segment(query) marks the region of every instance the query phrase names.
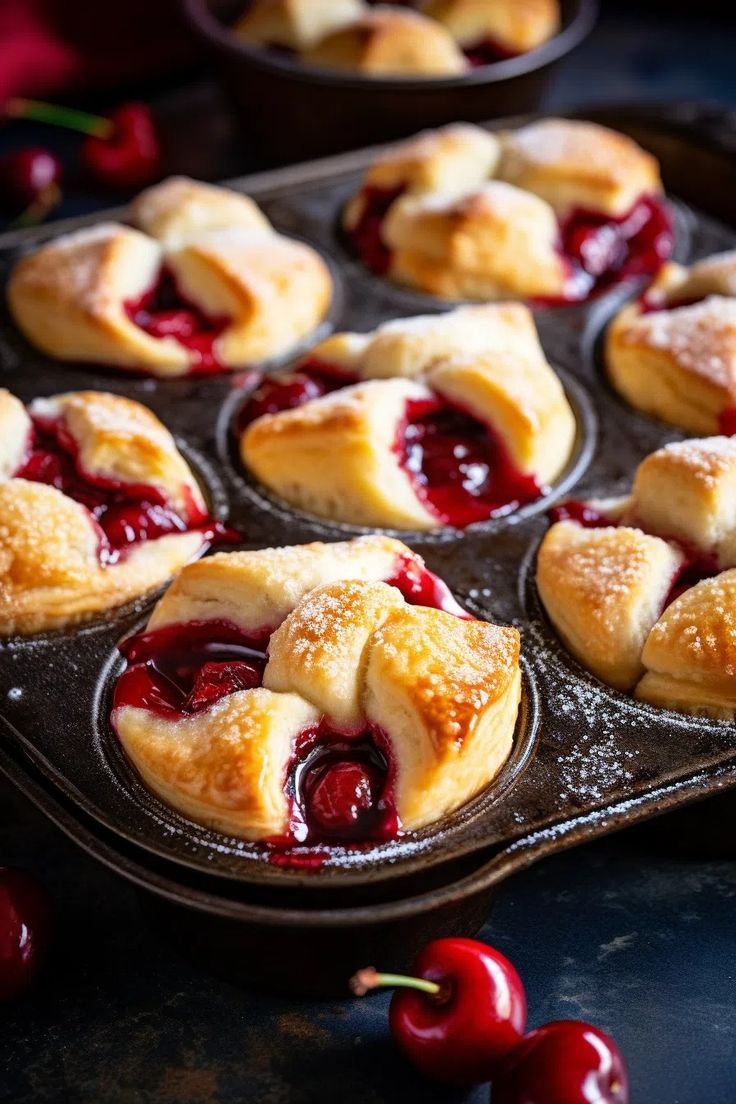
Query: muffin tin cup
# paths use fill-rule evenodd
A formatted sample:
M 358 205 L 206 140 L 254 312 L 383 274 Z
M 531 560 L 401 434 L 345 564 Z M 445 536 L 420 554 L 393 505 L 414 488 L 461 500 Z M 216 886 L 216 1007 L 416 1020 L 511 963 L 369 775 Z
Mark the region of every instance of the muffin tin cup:
M 724 787 L 736 771 L 733 725 L 656 710 L 602 685 L 561 648 L 538 602 L 534 581 L 536 551 L 547 525 L 543 510 L 554 497 L 620 493 L 628 488 L 636 463 L 678 433 L 635 412 L 614 396 L 596 360 L 602 329 L 614 310 L 638 289 L 629 283 L 586 305 L 535 312 L 547 358 L 558 368 L 578 415 L 579 439 L 575 458 L 548 500 L 463 532 L 397 533 L 420 552 L 472 613 L 522 629 L 525 700 L 512 759 L 489 789 L 439 824 L 387 844 L 340 854 L 319 869 L 286 868 L 266 862 L 263 850 L 189 823 L 146 791 L 122 753 L 108 725 L 109 693 L 120 663 L 117 642 L 145 621 L 155 594 L 78 628 L 0 643 L 0 731 L 10 767 L 0 764 L 17 781 L 35 779 L 40 807 L 58 804 L 106 849 L 104 860 L 132 877 L 168 904 L 262 931 L 282 909 L 284 931 L 310 912 L 315 929 L 373 925 L 351 909 L 374 909 L 376 925 L 433 917 L 446 933 L 469 901 L 464 931 L 488 904 L 488 889 L 513 870 L 551 851 Z M 97 388 L 131 396 L 151 407 L 173 431 L 217 513 L 242 531 L 244 548 L 344 538 L 359 530 L 322 521 L 274 502 L 243 473 L 228 437 L 233 414 L 252 378 L 248 372 L 162 381 L 49 360 L 22 340 L 5 312 L 0 317 L 0 383 L 23 399 L 81 388 Z M 329 323 L 335 329 L 369 330 L 384 320 L 425 309 L 407 306 L 403 292 L 367 274 L 355 259 L 340 264 L 334 229 L 343 203 L 372 156 L 365 152 L 237 181 L 235 186 L 256 197 L 278 229 L 312 243 L 340 269 L 339 291 Z M 685 261 L 733 246 L 735 235 L 713 220 L 675 202 L 679 238 L 676 257 Z M 55 233 L 47 227 L 0 240 L 0 271 L 5 277 L 18 250 Z M 696 172 L 689 139 L 667 133 L 673 157 L 664 170 Z M 605 121 L 627 130 L 627 116 Z M 736 179 L 733 163 L 724 158 L 723 170 Z M 272 910 L 257 917 L 247 908 Z

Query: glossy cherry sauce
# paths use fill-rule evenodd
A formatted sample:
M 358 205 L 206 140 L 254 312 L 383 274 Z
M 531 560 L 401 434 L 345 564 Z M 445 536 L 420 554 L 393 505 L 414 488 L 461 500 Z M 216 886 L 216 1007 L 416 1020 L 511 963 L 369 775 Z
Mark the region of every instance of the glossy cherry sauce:
M 116 562 L 134 544 L 168 535 L 199 529 L 207 539 L 228 539 L 236 537 L 201 510 L 193 500 L 189 501 L 186 519 L 168 503 L 161 491 L 151 486 L 124 483 L 97 476 L 83 470 L 79 462 L 77 444 L 65 428 L 63 420 L 50 420 L 34 417 L 31 439 L 23 462 L 13 475 L 18 478 L 53 486 L 85 507 L 91 514 L 99 529 L 99 556 L 102 563 Z
M 672 222 L 665 203 L 658 196 L 644 196 L 623 216 L 615 218 L 585 209 L 577 209 L 559 223 L 559 250 L 569 263 L 570 275 L 566 292 L 562 297 L 535 300 L 541 304 L 558 305 L 588 298 L 625 279 L 656 273 L 671 254 L 674 242 Z M 381 227 L 388 209 L 404 188 L 384 189 L 368 186 L 363 192 L 365 204 L 359 223 L 349 232 L 354 248 L 367 268 L 383 276 L 390 268 L 391 252 L 381 239 Z
M 698 583 L 719 573 L 719 568 L 715 556 L 703 552 L 674 537 L 663 534 L 652 534 L 657 535 L 675 545 L 681 550 L 685 557 L 684 561 L 673 577 L 670 588 L 663 605 L 663 610 L 689 589 Z M 551 508 L 548 513 L 553 522 L 569 520 L 587 528 L 617 527 L 620 523 L 583 501 L 571 500 Z
M 502 442 L 489 427 L 463 411 L 436 397 L 428 402 L 412 402 L 407 405 L 406 421 L 400 429 L 395 447 L 420 499 L 446 525 L 463 528 L 473 523 L 504 515 L 539 497 L 543 490 L 533 476 L 523 474 L 515 468 Z
M 389 741 L 377 726 L 358 732 L 339 732 L 325 721 L 300 733 L 287 773 L 286 790 L 290 800 L 291 822 L 288 836 L 271 842 L 283 848 L 304 843 L 365 842 L 393 838 L 401 831 L 393 795 L 393 764 Z M 127 664 L 114 689 L 113 712 L 124 706 L 144 708 L 168 720 L 178 720 L 202 712 L 230 694 L 262 685 L 270 637 L 268 628 L 250 636 L 226 621 L 208 621 L 170 625 L 131 637 L 119 646 Z M 434 607 L 468 619 L 443 581 L 407 555 L 400 560 L 395 575 L 386 582 L 397 587 L 408 602 Z
M 399 428 L 395 449 L 420 499 L 444 524 L 459 528 L 508 513 L 539 497 L 543 490 L 534 478 L 517 471 L 503 444 L 489 427 L 435 395 L 429 402 L 408 403 L 405 420 Z M 237 419 L 236 428 L 239 434 L 257 417 L 295 407 L 354 382 L 354 377 L 321 362 L 308 361 L 293 373 L 264 379 L 245 403 Z
M 195 362 L 189 371 L 193 374 L 207 374 L 222 371 L 223 367 L 216 357 L 214 346 L 217 339 L 230 321 L 227 317 L 209 317 L 196 305 L 186 299 L 179 290 L 171 272 L 163 269 L 156 284 L 137 299 L 128 301 L 123 305 L 127 315 L 132 322 L 153 337 L 161 339 L 170 337 L 195 354 Z

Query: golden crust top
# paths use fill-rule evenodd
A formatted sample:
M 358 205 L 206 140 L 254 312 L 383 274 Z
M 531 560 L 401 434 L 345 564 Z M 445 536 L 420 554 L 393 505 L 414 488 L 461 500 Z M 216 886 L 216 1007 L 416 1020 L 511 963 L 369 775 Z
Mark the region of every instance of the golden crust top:
M 428 15 L 440 21 L 464 49 L 477 46 L 489 39 L 513 53 L 524 53 L 536 48 L 553 36 L 558 31 L 560 18 L 559 0 L 425 0 L 422 10 Z
M 272 230 L 269 221 L 250 197 L 229 189 L 194 180 L 184 176 L 175 176 L 144 190 L 131 203 L 129 211 L 131 220 L 140 230 L 161 242 L 167 248 L 178 245 L 203 231 L 218 229 L 228 230 L 235 227 L 267 231 Z
M 508 296 L 558 296 L 564 294 L 568 278 L 567 264 L 557 250 L 558 228 L 554 211 L 543 199 L 503 181 L 491 181 L 476 191 L 461 196 L 406 196 L 393 203 L 383 224 L 382 237 L 392 252 L 389 273 L 399 281 L 447 298 L 487 299 Z
M 352 22 L 333 31 L 302 53 L 302 58 L 309 63 L 329 68 L 357 71 L 376 76 L 432 76 L 454 75 L 464 72 L 468 67 L 466 59 L 449 33 L 442 25 L 414 11 L 381 6 L 368 11 Z
M 500 177 L 546 199 L 558 213 L 564 214 L 577 206 L 616 216 L 625 214 L 641 196 L 662 191 L 657 160 L 625 135 L 593 123 L 560 119 L 545 119 L 507 133 L 502 137 L 502 152 L 498 172 Z
M 609 684 L 621 689 L 630 689 L 642 672 L 641 652 L 649 631 L 656 622 L 684 556 L 667 542 L 630 527 L 584 529 L 571 521 L 563 521 L 552 526 L 543 540 L 538 556 L 537 583 L 543 603 L 564 644 L 581 662 Z
M 68 393 L 34 400 L 29 408 L 32 415 L 50 422 L 63 422 L 64 427 L 77 446 L 79 463 L 83 471 L 93 476 L 123 483 L 152 486 L 161 491 L 169 501 L 188 517 L 193 508 L 199 513 L 204 512 L 205 506 L 201 491 L 169 431 L 150 410 L 139 403 L 124 397 L 101 392 L 84 391 Z
M 186 621 L 219 620 L 230 622 L 248 633 L 276 629 L 307 593 L 319 586 L 345 579 L 373 582 L 390 579 L 397 571 L 403 556 L 421 564 L 421 559 L 400 541 L 384 536 L 372 536 L 327 544 L 319 542 L 309 544 L 242 552 L 218 553 L 190 565 L 178 575 L 154 609 L 149 622 L 150 629 Z

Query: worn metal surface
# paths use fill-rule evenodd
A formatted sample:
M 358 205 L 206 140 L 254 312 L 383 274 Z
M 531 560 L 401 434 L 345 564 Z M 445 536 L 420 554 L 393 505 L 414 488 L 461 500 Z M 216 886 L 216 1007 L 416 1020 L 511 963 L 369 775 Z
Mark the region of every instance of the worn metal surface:
M 632 290 L 621 288 L 592 305 L 537 311 L 537 322 L 548 357 L 560 371 L 579 418 L 577 458 L 550 497 L 512 515 L 465 531 L 405 535 L 476 614 L 520 625 L 524 636 L 525 706 L 518 726 L 515 757 L 490 790 L 444 821 L 417 834 L 363 851 L 336 853 L 322 869 L 309 875 L 267 864 L 260 848 L 191 824 L 150 794 L 124 760 L 108 724 L 108 691 L 117 666 L 116 641 L 139 621 L 150 600 L 71 632 L 0 644 L 0 704 L 6 731 L 43 773 L 90 815 L 126 839 L 184 867 L 262 886 L 345 887 L 405 876 L 471 853 L 513 846 L 503 871 L 525 861 L 527 853 L 611 828 L 651 802 L 668 805 L 722 783 L 725 773 L 736 769 L 733 726 L 652 709 L 602 685 L 584 671 L 559 646 L 537 604 L 532 580 L 535 550 L 546 526 L 543 508 L 563 492 L 612 494 L 626 485 L 637 462 L 677 432 L 631 411 L 611 394 L 593 357 L 595 338 L 618 303 Z M 227 437 L 247 376 L 157 381 L 52 361 L 28 346 L 5 315 L 0 323 L 0 381 L 25 400 L 62 389 L 100 387 L 137 398 L 151 406 L 178 435 L 218 513 L 227 513 L 251 546 L 340 538 L 360 531 L 353 527 L 330 524 L 281 506 L 250 481 L 234 459 Z M 369 329 L 388 317 L 446 309 L 441 302 L 368 275 L 342 245 L 337 228 L 339 212 L 369 157 L 364 153 L 242 180 L 236 185 L 256 196 L 276 227 L 314 243 L 333 263 L 338 289 L 329 322 L 335 328 Z M 734 244 L 736 236 L 715 222 L 676 203 L 677 257 L 683 261 Z M 0 277 L 17 255 L 17 246 L 0 254 Z M 48 228 L 31 235 L 22 248 L 56 231 Z M 59 686 L 66 688 L 63 712 L 59 710 Z

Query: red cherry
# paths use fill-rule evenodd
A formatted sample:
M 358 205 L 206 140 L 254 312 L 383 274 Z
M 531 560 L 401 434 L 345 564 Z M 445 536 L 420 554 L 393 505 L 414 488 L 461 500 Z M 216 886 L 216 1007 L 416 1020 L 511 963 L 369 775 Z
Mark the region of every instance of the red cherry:
M 253 665 L 239 661 L 230 662 L 206 662 L 198 672 L 185 706 L 187 711 L 194 712 L 208 707 L 224 697 L 239 690 L 251 689 L 261 685 L 261 672 Z
M 43 886 L 33 877 L 24 871 L 2 866 L 0 870 L 0 1000 L 5 1001 L 18 996 L 29 987 L 38 968 L 48 942 L 50 919 L 48 896 Z
M 415 961 L 412 978 L 361 971 L 353 980 L 353 991 L 360 994 L 381 984 L 398 985 L 390 1005 L 390 1025 L 395 1042 L 414 1065 L 428 1076 L 441 1081 L 468 1086 L 489 1081 L 522 1038 L 526 1022 L 526 1000 L 521 980 L 511 963 L 499 952 L 476 940 L 448 938 L 431 942 Z
M 326 393 L 327 387 L 319 380 L 305 373 L 295 372 L 266 379 L 253 391 L 243 409 L 240 420 L 242 428 L 263 415 L 277 413 L 282 410 L 292 409 L 306 402 L 320 397 Z
M 62 175 L 62 167 L 60 161 L 49 151 L 40 147 L 28 147 L 7 154 L 0 159 L 0 203 L 3 208 L 14 214 L 22 212 L 33 204 L 43 204 L 47 213 L 60 196 L 59 187 Z
M 145 502 L 123 503 L 109 507 L 99 519 L 100 524 L 111 545 L 116 549 L 142 541 L 154 539 L 172 533 L 186 531 L 186 523 L 171 509 L 161 505 Z
M 107 117 L 113 126 L 111 134 L 105 137 L 87 136 L 82 147 L 82 160 L 90 175 L 99 183 L 115 189 L 132 189 L 142 187 L 152 182 L 161 174 L 162 158 L 160 146 L 152 114 L 146 105 L 139 103 L 121 105 Z
M 628 1104 L 628 1081 L 624 1061 L 614 1041 L 595 1027 L 579 1021 L 554 1021 L 529 1033 L 513 1053 L 506 1068 L 493 1082 L 492 1104 Z
M 567 240 L 567 252 L 579 262 L 584 270 L 594 277 L 598 277 L 619 267 L 626 257 L 627 245 L 616 223 L 591 224 L 583 223 L 572 231 Z
M 728 436 L 732 436 L 736 435 L 736 407 L 728 407 L 721 411 L 719 418 L 719 432 L 724 435 Z
M 374 802 L 374 781 L 368 769 L 358 761 L 343 760 L 335 762 L 323 771 L 310 794 L 307 805 L 307 819 L 320 830 L 329 835 L 347 832 L 357 824 L 362 813 L 371 808 Z

